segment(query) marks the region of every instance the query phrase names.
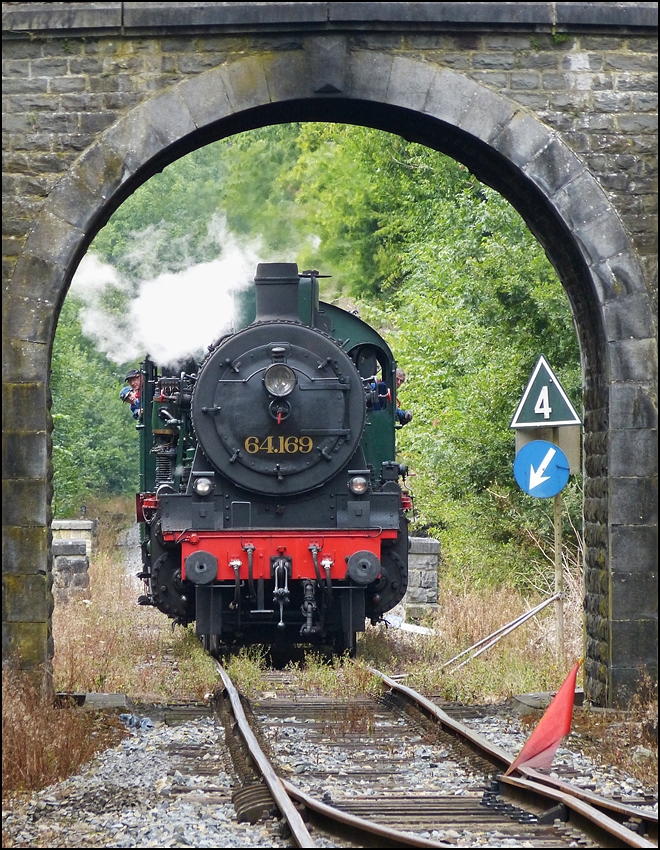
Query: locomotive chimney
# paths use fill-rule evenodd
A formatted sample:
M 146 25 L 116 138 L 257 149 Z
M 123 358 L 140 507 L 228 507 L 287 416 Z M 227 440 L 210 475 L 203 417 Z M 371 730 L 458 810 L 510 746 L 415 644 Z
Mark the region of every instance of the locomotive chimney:
M 255 279 L 256 305 L 256 322 L 274 320 L 300 321 L 298 303 L 298 289 L 299 279 L 297 263 L 258 263 Z

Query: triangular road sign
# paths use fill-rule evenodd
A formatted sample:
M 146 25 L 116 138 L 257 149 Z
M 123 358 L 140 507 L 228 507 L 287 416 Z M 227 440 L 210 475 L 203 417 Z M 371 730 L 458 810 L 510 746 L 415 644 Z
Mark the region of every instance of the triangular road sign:
M 543 356 L 540 356 L 510 425 L 511 428 L 522 428 L 573 425 L 582 424 L 580 419 L 559 381 Z

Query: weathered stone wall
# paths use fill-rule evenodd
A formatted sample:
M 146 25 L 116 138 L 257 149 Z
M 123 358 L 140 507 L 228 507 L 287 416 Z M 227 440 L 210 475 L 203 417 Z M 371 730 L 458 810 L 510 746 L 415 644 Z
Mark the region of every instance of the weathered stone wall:
M 3 6 L 3 609 L 4 647 L 19 647 L 29 663 L 45 663 L 51 653 L 49 521 L 51 483 L 48 367 L 57 311 L 69 280 L 90 239 L 124 196 L 119 184 L 186 152 L 176 146 L 198 128 L 268 102 L 283 104 L 277 120 L 302 120 L 286 101 L 304 96 L 318 101 L 310 114 L 337 121 L 364 114 L 364 104 L 393 103 L 414 113 L 436 115 L 441 148 L 465 161 L 518 207 L 558 268 L 573 309 L 584 360 L 587 662 L 590 698 L 610 704 L 615 689 L 634 681 L 641 663 L 657 668 L 657 4 L 6 4 Z M 337 93 L 360 99 L 362 113 L 327 106 Z M 525 195 L 526 180 L 548 199 L 552 209 L 540 209 L 538 194 Z M 590 285 L 577 284 L 580 262 L 589 265 Z M 374 110 L 375 126 L 398 131 Z M 228 133 L 246 128 L 247 118 L 229 126 Z M 469 149 L 473 136 L 492 147 Z M 206 130 L 198 145 L 213 139 L 213 129 Z
M 53 593 L 55 602 L 60 604 L 75 601 L 90 599 L 90 593 L 88 542 L 83 539 L 61 539 L 54 540 L 52 545 L 53 559 Z
M 98 552 L 99 538 L 99 521 L 95 519 L 93 520 L 76 520 L 69 519 L 65 520 L 53 520 L 51 525 L 53 538 L 53 547 L 57 541 L 82 541 L 85 543 L 87 556 L 90 557 Z
M 409 571 L 408 588 L 403 600 L 406 620 L 412 621 L 421 619 L 428 614 L 434 613 L 438 608 L 438 574 L 440 551 L 440 543 L 437 539 L 412 537 L 408 540 L 410 544 L 408 564 Z

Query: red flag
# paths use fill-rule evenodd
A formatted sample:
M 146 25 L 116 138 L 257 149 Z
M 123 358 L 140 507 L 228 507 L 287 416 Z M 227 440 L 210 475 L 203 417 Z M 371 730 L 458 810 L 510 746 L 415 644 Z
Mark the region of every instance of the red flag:
M 563 737 L 570 732 L 577 674 L 579 668 L 584 659 L 580 659 L 573 668 L 549 705 L 546 711 L 519 754 L 506 771 L 504 775 L 510 774 L 513 770 L 522 766 L 549 768 L 552 764 L 554 757 Z

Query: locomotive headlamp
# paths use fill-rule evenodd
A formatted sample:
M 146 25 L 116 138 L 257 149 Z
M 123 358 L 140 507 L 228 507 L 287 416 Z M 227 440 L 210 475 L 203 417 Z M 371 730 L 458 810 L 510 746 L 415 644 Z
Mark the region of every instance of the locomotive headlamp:
M 294 389 L 296 382 L 296 377 L 294 372 L 288 365 L 281 363 L 276 363 L 268 367 L 264 376 L 264 383 L 269 393 L 274 396 L 279 397 L 283 397 L 289 395 Z
M 367 490 L 369 485 L 368 479 L 363 476 L 355 476 L 349 480 L 349 488 L 355 495 L 360 495 L 364 494 Z
M 198 495 L 203 497 L 208 495 L 212 492 L 213 488 L 213 483 L 210 479 L 203 477 L 199 477 L 194 480 L 192 485 L 194 490 Z

